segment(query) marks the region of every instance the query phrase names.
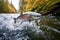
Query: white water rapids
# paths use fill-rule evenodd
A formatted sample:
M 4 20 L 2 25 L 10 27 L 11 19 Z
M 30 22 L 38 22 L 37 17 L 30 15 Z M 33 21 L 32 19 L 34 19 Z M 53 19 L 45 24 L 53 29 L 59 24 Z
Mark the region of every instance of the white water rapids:
M 54 38 L 57 36 L 51 34 L 57 34 L 57 35 L 59 38 L 60 31 L 56 28 L 46 25 L 43 25 L 37 26 L 35 20 L 32 20 L 30 23 L 28 20 L 20 19 L 16 20 L 16 23 L 14 23 L 14 18 L 16 18 L 21 14 L 0 14 L 0 40 L 51 40 L 58 39 L 58 38 Z M 37 14 L 35 15 L 39 15 L 34 12 L 32 15 L 33 15 Z M 28 13 L 27 11 L 26 14 Z M 49 17 L 52 18 L 54 17 Z M 30 11 L 30 13 L 31 13 L 31 12 Z M 34 13 L 35 13 L 36 14 L 34 14 Z M 46 19 L 46 18 L 45 17 L 45 19 Z M 48 21 L 48 20 L 47 19 L 47 21 Z M 53 32 L 52 33 L 52 31 L 53 31 Z
M 25 21 L 22 23 L 20 23 L 24 20 L 19 20 L 15 23 L 14 24 L 14 19 L 12 18 L 16 18 L 20 15 L 18 14 L 0 14 L 0 40 L 31 40 L 28 35 L 28 33 L 32 34 L 34 31 L 34 34 L 32 35 L 38 36 L 36 37 L 43 35 L 45 33 L 41 32 L 43 31 L 39 29 L 36 24 L 35 21 L 31 21 L 29 24 L 29 21 Z

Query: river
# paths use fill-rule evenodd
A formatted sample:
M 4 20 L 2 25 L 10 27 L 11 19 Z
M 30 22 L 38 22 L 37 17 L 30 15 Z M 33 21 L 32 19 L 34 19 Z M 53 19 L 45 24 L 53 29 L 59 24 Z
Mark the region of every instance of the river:
M 39 20 L 38 25 L 37 24 L 35 21 L 36 20 L 30 21 L 32 22 L 26 21 L 25 20 L 22 24 L 21 22 L 24 20 L 18 20 L 15 24 L 13 18 L 15 18 L 19 16 L 19 14 L 0 14 L 0 40 L 60 40 L 60 17 L 59 16 L 55 17 L 57 16 L 41 16 L 40 20 L 39 18 L 40 22 Z

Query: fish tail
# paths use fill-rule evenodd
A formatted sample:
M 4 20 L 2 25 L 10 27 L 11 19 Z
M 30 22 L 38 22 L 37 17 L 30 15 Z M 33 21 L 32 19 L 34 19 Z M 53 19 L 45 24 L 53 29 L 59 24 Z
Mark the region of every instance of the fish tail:
M 16 18 L 14 18 L 14 23 L 16 23 Z

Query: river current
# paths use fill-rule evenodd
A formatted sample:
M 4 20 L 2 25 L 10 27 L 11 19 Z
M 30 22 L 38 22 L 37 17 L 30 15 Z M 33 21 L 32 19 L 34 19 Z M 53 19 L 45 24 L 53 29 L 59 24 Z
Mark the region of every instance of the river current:
M 59 29 L 60 27 L 59 28 L 57 27 L 56 28 L 49 25 L 49 23 L 51 23 L 51 22 L 46 21 L 47 18 L 49 20 L 47 17 L 45 19 L 44 16 L 40 18 L 44 18 L 40 20 L 40 25 L 39 26 L 36 24 L 35 20 L 32 21 L 30 22 L 27 20 L 24 21 L 24 20 L 17 20 L 17 22 L 16 23 L 14 23 L 14 19 L 13 18 L 17 18 L 19 16 L 19 14 L 0 14 L 0 40 L 59 40 L 60 38 L 59 37 L 60 37 L 60 31 L 59 31 L 60 29 Z M 51 18 L 50 16 L 49 18 Z M 53 19 L 54 17 L 52 17 Z M 47 22 L 47 23 L 44 22 Z M 53 25 L 55 25 L 53 24 Z M 44 21 L 45 20 L 45 21 Z M 22 21 L 23 21 L 23 22 Z M 47 23 L 48 23 L 48 24 Z M 58 24 L 59 24 L 59 23 Z

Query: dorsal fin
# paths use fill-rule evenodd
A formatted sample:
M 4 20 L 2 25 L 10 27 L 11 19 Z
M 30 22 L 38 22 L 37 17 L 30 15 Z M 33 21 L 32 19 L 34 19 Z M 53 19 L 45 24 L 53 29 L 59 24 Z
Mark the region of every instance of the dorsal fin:
M 17 19 L 21 17 L 23 14 L 23 12 L 21 12 L 19 16 L 18 15 Z

